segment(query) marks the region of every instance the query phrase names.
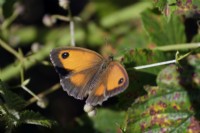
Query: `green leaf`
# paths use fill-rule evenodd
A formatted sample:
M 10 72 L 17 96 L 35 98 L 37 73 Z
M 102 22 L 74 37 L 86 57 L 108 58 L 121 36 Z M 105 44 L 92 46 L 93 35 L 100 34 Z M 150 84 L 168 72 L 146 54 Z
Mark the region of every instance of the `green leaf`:
M 24 80 L 22 84 L 24 86 L 28 85 L 30 81 L 30 77 L 29 79 Z
M 185 43 L 186 42 L 186 38 L 184 29 L 184 25 L 179 16 L 172 16 L 169 22 L 167 22 L 164 18 L 154 14 L 152 12 L 148 11 L 142 13 L 142 19 L 144 26 L 144 27 L 148 34 L 152 42 L 156 44 L 155 45 L 159 46 L 173 44 Z
M 174 15 L 185 15 L 187 17 L 195 16 L 199 14 L 200 8 L 200 1 L 198 0 L 158 0 L 156 1 L 155 2 L 155 7 L 159 7 L 157 8 L 166 16 L 169 21 L 170 19 L 170 17 Z
M 8 109 L 5 105 L 1 104 L 0 105 L 0 118 L 1 118 L 0 120 L 3 121 L 4 125 L 5 123 L 5 127 L 10 129 L 11 130 L 18 125 L 19 119 L 19 113 L 17 111 Z
M 191 55 L 188 57 L 188 61 L 190 65 L 190 73 L 191 81 L 187 81 L 194 86 L 196 88 L 200 89 L 200 54 L 195 54 L 197 55 Z M 187 78 L 188 74 L 183 77 L 186 78 Z
M 159 1 L 155 1 L 155 7 L 158 7 L 159 10 L 162 11 L 164 10 L 168 3 L 168 1 L 166 0 L 157 0 Z
M 16 4 L 16 0 L 6 0 L 3 5 L 3 14 L 5 18 L 7 18 L 11 16 L 13 12 L 13 6 L 15 2 Z
M 24 108 L 25 106 L 25 101 L 20 97 L 16 94 L 10 91 L 0 79 L 0 94 L 5 102 L 7 107 L 11 109 L 20 110 Z
M 159 74 L 157 78 L 157 82 L 158 86 L 145 86 L 145 88 L 147 95 L 142 96 L 137 99 L 128 110 L 125 128 L 127 132 L 133 133 L 138 132 L 173 132 L 173 133 L 178 132 L 194 132 L 200 130 L 199 115 L 198 113 L 200 104 L 199 99 L 200 93 L 199 89 L 200 89 L 200 70 L 199 66 L 200 62 L 200 57 L 198 53 L 197 55 L 193 55 L 188 57 L 188 64 L 183 64 L 182 68 L 178 68 L 177 66 L 171 65 L 162 70 Z
M 129 86 L 126 91 L 119 95 L 119 100 L 118 105 L 120 108 L 127 109 L 139 95 L 144 95 L 143 85 L 151 83 L 151 85 L 155 85 L 156 76 L 165 66 L 154 67 L 145 69 L 137 70 L 134 69 L 135 66 L 141 66 L 156 63 L 165 61 L 170 60 L 174 58 L 174 53 L 158 51 L 153 51 L 145 49 L 136 49 L 128 52 L 124 55 L 123 62 L 129 75 Z
M 128 71 L 134 69 L 134 67 L 139 66 L 147 65 L 151 64 L 165 61 L 174 59 L 175 58 L 175 54 L 173 53 L 160 51 L 156 50 L 142 49 L 133 49 L 125 53 L 125 54 L 122 60 Z M 146 73 L 154 74 L 158 74 L 158 72 L 163 68 L 161 67 L 153 67 L 153 68 L 138 70 L 136 71 L 148 72 Z
M 176 0 L 159 0 L 155 1 L 155 5 L 154 3 L 155 7 L 157 7 L 165 16 L 166 18 L 167 16 L 167 20 L 170 20 L 171 14 L 172 16 L 175 10 L 176 12 L 177 7 L 176 4 Z
M 197 34 L 192 38 L 192 42 L 200 42 L 200 34 L 199 33 Z
M 198 0 L 194 0 L 192 1 L 194 6 L 196 6 L 197 10 L 200 10 L 200 1 Z
M 118 112 L 107 109 L 98 109 L 97 115 L 96 116 L 92 118 L 92 120 L 94 123 L 94 128 L 99 131 L 103 133 L 109 132 L 107 133 L 113 133 L 121 130 L 120 127 L 121 129 L 120 125 L 122 125 L 125 117 L 125 112 L 119 111 Z
M 53 121 L 49 120 L 45 118 L 40 114 L 32 111 L 26 111 L 28 110 L 24 111 L 21 113 L 20 114 L 20 123 L 29 124 L 39 125 L 42 126 L 47 127 L 49 128 L 53 126 L 51 125 L 57 124 Z
M 0 9 L 5 2 L 5 0 L 0 0 Z
M 0 79 L 0 96 L 2 97 L 2 101 L 0 103 L 0 120 L 4 122 L 7 129 L 12 130 L 16 127 L 21 125 L 22 124 L 33 124 L 42 126 L 47 127 L 51 127 L 56 122 L 47 119 L 38 113 L 36 113 L 32 111 L 27 111 L 29 110 L 22 111 L 25 107 L 25 101 L 16 94 L 11 91 L 7 88 L 6 87 L 2 81 Z

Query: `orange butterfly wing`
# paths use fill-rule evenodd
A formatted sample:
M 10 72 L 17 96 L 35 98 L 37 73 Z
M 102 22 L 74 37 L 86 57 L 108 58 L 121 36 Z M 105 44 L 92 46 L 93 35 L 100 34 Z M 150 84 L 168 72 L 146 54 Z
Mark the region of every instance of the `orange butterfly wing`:
M 56 70 L 60 77 L 60 81 L 63 88 L 69 95 L 73 96 L 78 99 L 83 99 L 89 92 L 88 88 L 92 79 L 95 75 L 99 68 L 103 60 L 103 57 L 97 53 L 93 51 L 87 49 L 76 47 L 67 47 L 65 48 L 61 48 L 53 49 L 50 54 L 50 58 Z
M 53 64 L 56 68 L 56 69 L 60 69 L 61 67 L 61 72 L 63 68 L 64 70 L 65 71 L 75 73 L 79 72 L 86 69 L 94 67 L 94 66 L 99 64 L 102 62 L 103 58 L 102 56 L 95 52 L 87 49 L 76 47 L 67 47 L 65 48 L 61 48 L 53 49 L 50 54 L 50 57 Z
M 93 89 L 93 90 L 90 94 L 87 100 L 86 99 L 86 103 L 94 106 L 98 104 L 102 104 L 102 102 L 108 99 L 108 98 L 118 94 L 125 90 L 128 86 L 129 82 L 128 75 L 126 71 L 123 66 L 119 63 L 114 61 L 112 61 L 109 65 L 107 69 L 102 75 L 101 79 L 97 87 Z

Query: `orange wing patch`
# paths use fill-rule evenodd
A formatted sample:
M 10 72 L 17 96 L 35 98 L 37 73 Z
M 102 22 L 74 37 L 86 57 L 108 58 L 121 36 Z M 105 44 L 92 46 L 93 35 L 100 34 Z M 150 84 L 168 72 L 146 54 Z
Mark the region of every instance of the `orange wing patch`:
M 102 104 L 102 102 L 108 99 L 108 98 L 118 94 L 123 91 L 128 87 L 129 81 L 128 76 L 126 71 L 121 64 L 117 63 L 119 62 L 112 61 L 108 66 L 108 67 L 104 72 L 100 79 L 99 80 L 99 85 L 94 87 L 91 93 L 89 93 L 89 95 L 86 101 L 86 103 L 91 105 L 95 106 L 98 104 Z
M 85 84 L 86 76 L 87 75 L 83 74 L 79 73 L 81 74 L 76 74 L 71 77 L 70 79 L 71 83 L 78 87 L 84 86 L 82 85 Z
M 111 91 L 124 85 L 124 84 L 128 79 L 127 73 L 126 72 L 122 66 L 120 65 L 122 64 L 116 63 L 118 64 L 113 64 L 109 70 L 107 82 L 107 90 L 110 91 Z
M 60 51 L 58 56 L 60 61 L 61 61 L 62 64 L 65 69 L 72 70 L 74 73 L 79 72 L 83 70 L 85 70 L 92 67 L 96 64 L 100 62 L 102 58 L 96 53 L 94 52 L 86 51 L 79 49 L 69 49 L 67 50 L 62 50 Z M 64 55 L 65 53 L 66 55 L 66 56 Z
M 95 95 L 98 96 L 102 96 L 104 93 L 106 88 L 105 87 L 103 84 L 99 84 L 101 85 L 95 90 Z

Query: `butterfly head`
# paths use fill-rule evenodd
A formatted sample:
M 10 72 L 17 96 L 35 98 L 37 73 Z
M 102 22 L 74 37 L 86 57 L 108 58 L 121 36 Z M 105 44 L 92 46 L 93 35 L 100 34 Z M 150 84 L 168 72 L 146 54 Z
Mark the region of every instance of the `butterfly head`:
M 111 54 L 108 58 L 109 61 L 113 61 L 114 59 L 114 58 Z

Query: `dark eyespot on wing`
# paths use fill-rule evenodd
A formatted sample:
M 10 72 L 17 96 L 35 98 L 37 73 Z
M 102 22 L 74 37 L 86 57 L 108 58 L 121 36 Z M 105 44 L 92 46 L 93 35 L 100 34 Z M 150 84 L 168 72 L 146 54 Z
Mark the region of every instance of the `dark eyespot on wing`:
M 123 83 L 124 82 L 124 78 L 120 78 L 118 82 L 119 85 Z
M 68 52 L 64 52 L 63 54 L 62 52 L 62 58 L 65 59 L 69 57 L 69 53 Z

